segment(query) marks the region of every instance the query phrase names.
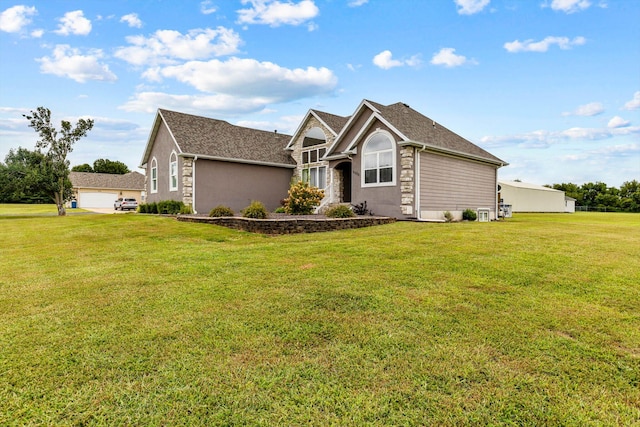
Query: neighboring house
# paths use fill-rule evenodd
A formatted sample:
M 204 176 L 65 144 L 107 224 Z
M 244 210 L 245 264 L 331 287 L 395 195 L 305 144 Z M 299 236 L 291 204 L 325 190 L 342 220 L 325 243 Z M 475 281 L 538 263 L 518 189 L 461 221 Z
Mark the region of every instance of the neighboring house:
M 159 109 L 141 162 L 141 167 L 146 169 L 146 181 L 147 201 L 176 200 L 191 206 L 195 213 L 208 213 L 214 206 L 225 205 L 237 212 L 246 207 L 254 200 L 261 201 L 271 211 L 279 206 L 282 199 L 286 198 L 295 163 L 284 149 L 291 136 L 277 133 L 236 126 L 224 121 Z
M 222 121 L 159 109 L 141 164 L 147 171 L 146 187 L 149 201 L 172 199 L 191 204 L 196 212 L 204 213 L 219 203 L 238 211 L 254 199 L 262 201 L 271 210 L 286 196 L 292 176 L 325 190 L 325 196 L 320 208 L 341 203 L 359 204 L 365 202 L 374 214 L 394 217 L 400 219 L 443 220 L 446 210 L 459 219 L 466 208 L 478 211 L 485 220 L 496 219 L 498 210 L 497 189 L 497 171 L 505 162 L 402 103 L 386 106 L 364 99 L 351 116 L 344 117 L 310 109 L 291 138 L 280 134 L 234 126 Z
M 499 181 L 501 202 L 507 205 L 511 205 L 512 212 L 541 212 L 545 213 L 562 212 L 575 212 L 575 199 L 565 197 L 564 191 L 557 190 L 539 185 L 514 181 Z M 573 207 L 571 208 L 566 198 L 573 200 Z
M 81 208 L 113 208 L 115 200 L 122 197 L 136 198 L 138 202 L 143 202 L 145 176 L 137 172 L 132 172 L 125 174 L 114 174 L 79 172 L 70 172 L 69 178 L 72 183 L 74 195 L 77 202 L 77 206 Z
M 576 199 L 568 196 L 565 196 L 565 208 L 564 212 L 569 213 L 575 213 L 575 205 Z

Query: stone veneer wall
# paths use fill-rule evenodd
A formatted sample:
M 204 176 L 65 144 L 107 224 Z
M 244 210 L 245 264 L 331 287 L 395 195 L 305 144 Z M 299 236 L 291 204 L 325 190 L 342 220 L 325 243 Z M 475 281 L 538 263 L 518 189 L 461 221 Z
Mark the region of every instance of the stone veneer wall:
M 207 223 L 222 226 L 233 229 L 256 233 L 269 234 L 286 234 L 303 233 L 324 232 L 337 230 L 352 229 L 387 224 L 395 222 L 396 218 L 366 216 L 351 218 L 330 218 L 308 219 L 287 218 L 285 219 L 256 219 L 236 217 L 207 217 L 183 215 L 179 215 L 176 220 L 184 222 L 192 222 Z
M 182 158 L 182 188 L 183 192 L 182 199 L 183 203 L 187 206 L 193 206 L 193 158 Z
M 415 197 L 414 168 L 414 148 L 407 146 L 400 149 L 401 157 L 401 169 L 400 174 L 401 196 L 401 211 L 403 215 L 414 215 L 413 209 Z
M 326 143 L 315 146 L 312 148 L 329 148 L 333 142 L 335 138 L 332 133 L 327 130 L 323 124 L 314 117 L 312 115 L 300 132 L 300 136 L 293 144 L 292 158 L 296 161 L 297 166 L 295 172 L 295 176 L 300 180 L 302 176 L 302 170 L 310 164 L 302 164 L 302 152 L 312 147 L 305 147 L 303 150 L 302 143 L 307 132 L 312 128 L 317 127 L 323 130 L 326 139 Z M 323 202 L 327 201 L 331 203 L 335 201 L 330 199 L 332 194 L 335 194 L 335 186 L 334 173 L 329 167 L 329 162 L 325 161 L 320 161 L 312 164 L 312 166 L 327 166 L 327 186 L 325 190 L 325 197 Z

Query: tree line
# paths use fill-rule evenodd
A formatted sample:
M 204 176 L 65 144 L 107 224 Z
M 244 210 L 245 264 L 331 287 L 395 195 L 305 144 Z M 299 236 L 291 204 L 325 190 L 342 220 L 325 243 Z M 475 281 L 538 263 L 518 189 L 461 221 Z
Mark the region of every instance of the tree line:
M 576 207 L 581 207 L 585 210 L 612 211 L 627 212 L 640 212 L 640 183 L 636 180 L 624 182 L 619 188 L 613 187 L 608 187 L 604 182 L 591 182 L 580 185 L 572 183 L 567 183 L 547 185 L 547 187 L 559 190 L 564 191 L 566 196 L 576 199 Z
M 43 106 L 23 115 L 29 121 L 29 125 L 40 137 L 33 151 L 21 147 L 16 150 L 11 149 L 5 158 L 5 163 L 0 162 L 0 203 L 56 203 L 59 215 L 66 215 L 65 204 L 73 195 L 71 182 L 69 178 L 69 163 L 67 156 L 73 149 L 73 145 L 87 134 L 93 127 L 94 123 L 93 119 L 79 119 L 75 126 L 63 119 L 58 130 L 51 122 L 51 111 Z M 107 159 L 97 159 L 92 167 L 87 164 L 74 167 L 74 171 L 110 173 L 128 173 L 128 168 L 121 162 L 114 162 Z

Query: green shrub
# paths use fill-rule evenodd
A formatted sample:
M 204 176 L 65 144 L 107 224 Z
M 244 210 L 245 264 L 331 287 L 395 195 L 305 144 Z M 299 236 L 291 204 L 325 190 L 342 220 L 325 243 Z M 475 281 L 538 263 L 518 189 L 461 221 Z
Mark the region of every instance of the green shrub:
M 463 211 L 463 215 L 462 216 L 463 220 L 471 221 L 475 221 L 477 217 L 477 215 L 475 211 L 471 209 L 467 209 Z
M 324 196 L 324 191 L 312 186 L 305 182 L 299 181 L 291 186 L 288 193 L 289 196 L 284 200 L 284 208 L 286 213 L 297 215 L 305 215 L 312 214 L 314 210 L 321 202 Z
M 185 205 L 182 201 L 169 200 L 165 200 L 157 203 L 157 214 L 166 214 L 173 215 L 177 214 L 181 212 Z
M 267 211 L 263 203 L 256 201 L 252 201 L 252 203 L 242 211 L 244 217 L 248 218 L 263 219 L 267 219 Z
M 347 218 L 354 217 L 355 213 L 348 206 L 342 205 L 338 205 L 328 209 L 325 213 L 326 217 L 337 218 Z
M 178 213 L 188 215 L 193 213 L 193 211 L 191 205 L 184 205 L 180 208 L 180 212 Z
M 153 203 L 148 204 L 147 209 L 147 213 L 152 214 L 158 214 L 158 207 L 157 203 L 153 202 Z
M 230 208 L 226 206 L 220 205 L 215 207 L 209 212 L 209 216 L 212 217 L 227 217 L 234 216 L 234 211 Z
M 147 213 L 147 204 L 139 204 L 138 207 L 138 213 Z
M 275 213 L 286 213 L 284 206 L 279 206 L 281 207 L 276 208 L 274 212 Z

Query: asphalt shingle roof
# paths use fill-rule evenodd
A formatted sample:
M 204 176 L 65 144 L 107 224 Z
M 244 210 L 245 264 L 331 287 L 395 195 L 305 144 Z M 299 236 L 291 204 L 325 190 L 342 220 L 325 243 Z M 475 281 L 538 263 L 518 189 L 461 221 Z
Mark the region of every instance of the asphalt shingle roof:
M 100 188 L 119 189 L 140 190 L 144 190 L 144 175 L 134 171 L 126 174 L 109 174 L 101 173 L 79 172 L 70 172 L 69 177 L 74 188 Z
M 334 131 L 336 135 L 339 134 L 342 129 L 349 119 L 349 116 L 346 117 L 340 116 L 325 112 L 316 110 L 311 110 Z
M 439 124 L 403 103 L 400 102 L 386 106 L 367 100 L 368 103 L 380 111 L 380 114 L 391 124 L 408 138 L 412 141 L 424 143 L 447 150 L 461 153 L 490 160 L 495 162 L 506 163 L 485 150 Z
M 260 162 L 289 165 L 295 165 L 294 161 L 285 148 L 291 137 L 290 135 L 254 129 L 233 125 L 225 121 L 166 110 L 160 108 L 159 113 L 167 125 L 180 149 L 184 153 L 243 161 Z

